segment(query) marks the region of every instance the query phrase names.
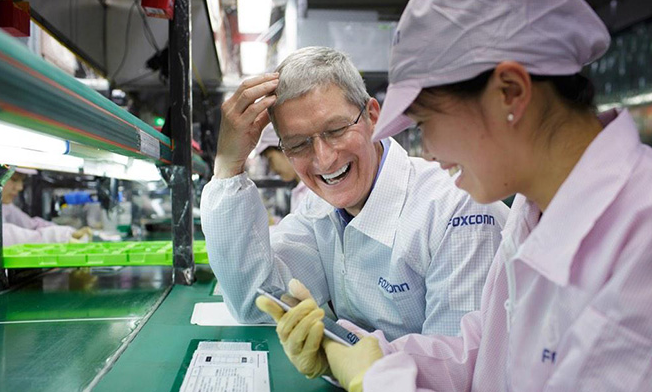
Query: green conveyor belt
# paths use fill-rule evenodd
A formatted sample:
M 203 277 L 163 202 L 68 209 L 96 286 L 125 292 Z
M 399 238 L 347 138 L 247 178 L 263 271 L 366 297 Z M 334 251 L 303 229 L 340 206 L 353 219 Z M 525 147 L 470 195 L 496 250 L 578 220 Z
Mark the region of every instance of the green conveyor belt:
M 62 267 L 88 267 L 111 266 L 164 266 L 173 264 L 173 245 L 171 241 L 147 241 L 143 242 L 90 243 L 74 244 L 20 244 L 7 247 L 3 249 L 3 256 L 4 268 L 39 268 Z M 196 264 L 208 264 L 208 258 L 205 246 L 205 241 L 193 241 L 193 248 L 194 260 Z
M 32 53 L 28 49 L 4 32 L 0 32 L 0 120 L 29 128 L 83 144 L 129 156 L 153 158 L 164 163 L 169 163 L 171 159 L 171 143 L 170 139 L 92 89 Z

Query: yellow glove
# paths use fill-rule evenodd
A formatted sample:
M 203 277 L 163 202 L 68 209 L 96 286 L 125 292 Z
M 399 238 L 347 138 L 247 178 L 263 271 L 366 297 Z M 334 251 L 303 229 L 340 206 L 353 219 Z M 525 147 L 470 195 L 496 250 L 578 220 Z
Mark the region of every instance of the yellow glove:
M 351 392 L 362 392 L 362 383 L 364 375 L 374 362 L 383 357 L 383 353 L 376 338 L 372 336 L 364 336 L 358 343 L 351 347 L 347 347 L 329 339 L 325 339 L 323 344 L 329 363 L 331 372 L 344 388 Z
M 85 236 L 90 240 L 88 241 L 92 240 L 93 234 L 93 230 L 89 227 L 85 226 L 77 230 L 72 234 L 72 238 L 76 240 L 80 240 Z
M 309 378 L 314 378 L 323 375 L 328 369 L 328 363 L 325 352 L 321 347 L 324 330 L 322 320 L 324 316 L 324 311 L 318 307 L 308 290 L 298 280 L 292 279 L 289 285 L 291 295 L 302 301 L 285 314 L 281 307 L 267 297 L 259 296 L 255 301 L 259 309 L 269 314 L 277 323 L 276 330 L 286 355 L 298 370 Z

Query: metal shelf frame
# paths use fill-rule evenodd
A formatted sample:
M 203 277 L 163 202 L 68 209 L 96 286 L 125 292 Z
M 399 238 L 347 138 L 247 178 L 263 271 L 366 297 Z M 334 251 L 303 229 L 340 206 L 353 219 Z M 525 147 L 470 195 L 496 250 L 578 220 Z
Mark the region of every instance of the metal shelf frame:
M 170 139 L 108 99 L 42 59 L 3 32 L 0 32 L 0 120 L 28 128 L 88 146 L 123 155 L 152 161 L 159 165 L 172 193 L 173 266 L 175 283 L 189 285 L 194 282 L 195 265 L 193 251 L 193 185 L 191 177 L 194 163 L 195 171 L 201 173 L 209 172 L 207 165 L 193 154 L 191 146 L 192 125 L 191 0 L 175 0 L 174 20 L 169 21 L 169 47 L 171 114 L 170 118 L 172 135 Z M 8 285 L 2 263 L 2 249 L 0 252 L 0 291 Z M 0 247 L 3 240 L 0 234 Z

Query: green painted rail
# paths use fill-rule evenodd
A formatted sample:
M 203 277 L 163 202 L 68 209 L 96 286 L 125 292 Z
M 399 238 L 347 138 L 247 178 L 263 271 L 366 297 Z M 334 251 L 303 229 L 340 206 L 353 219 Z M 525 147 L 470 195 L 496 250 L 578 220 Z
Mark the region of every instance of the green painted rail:
M 0 120 L 22 126 L 78 143 L 129 156 L 152 159 L 164 163 L 170 163 L 172 146 L 170 139 L 89 87 L 35 55 L 15 39 L 0 30 Z

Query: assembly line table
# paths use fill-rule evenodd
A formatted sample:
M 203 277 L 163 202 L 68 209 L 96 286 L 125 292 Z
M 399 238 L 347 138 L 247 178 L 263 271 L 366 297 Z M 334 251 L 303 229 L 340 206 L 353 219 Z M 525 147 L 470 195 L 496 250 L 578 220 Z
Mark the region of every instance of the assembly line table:
M 25 286 L 0 294 L 0 391 L 145 391 L 177 391 L 194 344 L 199 340 L 256 341 L 268 346 L 271 391 L 339 391 L 322 379 L 309 380 L 295 370 L 284 354 L 273 327 L 267 326 L 246 326 L 212 327 L 192 325 L 190 321 L 195 302 L 220 302 L 222 297 L 213 295 L 215 280 L 207 266 L 198 266 L 198 281 L 191 286 L 171 285 L 171 267 L 126 267 L 83 270 L 77 269 L 60 269 L 48 272 Z

